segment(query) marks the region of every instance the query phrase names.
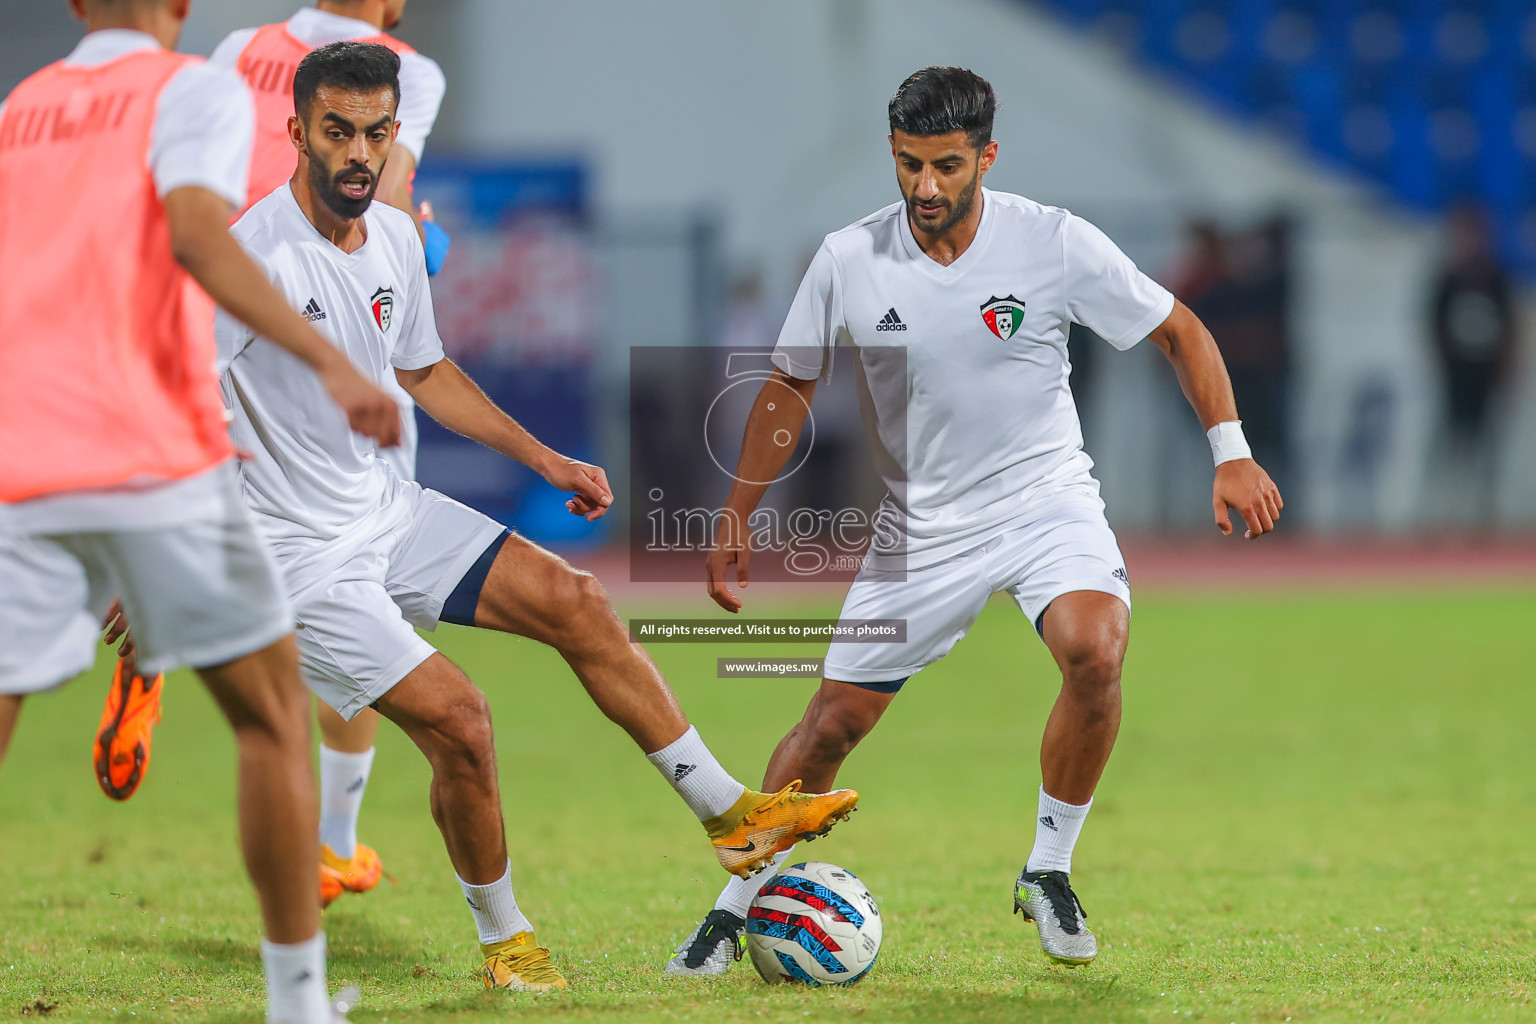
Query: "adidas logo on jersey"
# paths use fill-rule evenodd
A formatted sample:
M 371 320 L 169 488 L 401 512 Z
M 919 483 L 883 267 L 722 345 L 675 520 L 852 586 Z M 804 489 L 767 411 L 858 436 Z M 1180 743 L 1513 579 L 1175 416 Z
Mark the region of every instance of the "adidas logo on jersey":
M 885 316 L 875 327 L 876 331 L 907 331 L 907 325 L 901 321 L 893 306 Z
M 325 319 L 327 315 L 319 306 L 315 299 L 311 297 L 301 314 L 305 320 L 312 322 Z

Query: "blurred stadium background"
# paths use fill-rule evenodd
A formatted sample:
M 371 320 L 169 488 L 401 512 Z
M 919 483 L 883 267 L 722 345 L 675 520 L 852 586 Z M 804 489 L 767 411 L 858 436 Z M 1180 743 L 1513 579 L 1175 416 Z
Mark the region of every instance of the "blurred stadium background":
M 1087 215 L 1208 320 L 1231 363 L 1248 432 L 1288 496 L 1286 530 L 1316 538 L 1517 538 L 1536 529 L 1536 364 L 1529 358 L 1536 249 L 1536 11 L 1524 0 L 954 0 L 937 7 L 912 0 L 782 0 L 778 2 L 413 0 L 400 34 L 445 66 L 450 89 L 417 184 L 455 234 L 456 248 L 436 286 L 441 330 L 450 348 L 529 426 L 556 446 L 604 462 L 624 492 L 630 347 L 771 344 L 804 264 L 824 234 L 897 197 L 884 140 L 884 104 L 901 78 L 926 63 L 961 63 L 989 78 L 999 91 L 1001 158 L 988 183 Z M 1209 452 L 1166 367 L 1149 345 L 1122 355 L 1076 338 L 1075 377 L 1088 441 L 1116 527 L 1132 538 L 1209 530 Z M 487 508 L 537 538 L 575 546 L 623 539 L 625 510 L 597 530 L 566 518 L 560 500 L 515 466 L 428 426 L 423 435 L 422 479 Z M 68 50 L 79 33 L 60 0 L 1 0 L 0 89 Z M 199 1 L 182 48 L 206 54 L 229 29 L 288 17 L 293 0 Z
M 723 385 L 719 347 L 769 345 L 820 237 L 898 197 L 885 139 L 885 102 L 906 74 L 929 63 L 971 66 L 998 88 L 1000 160 L 988 183 L 1085 214 L 1208 320 L 1231 364 L 1248 433 L 1288 498 L 1282 533 L 1260 544 L 1220 543 L 1209 525 L 1210 452 L 1159 353 L 1074 338 L 1074 372 L 1087 440 L 1139 591 L 1125 726 L 1079 860 L 1108 957 L 1091 972 L 1046 971 L 1027 961 L 1001 895 L 1034 824 L 998 810 L 1033 789 L 1034 734 L 1055 693 L 1055 666 L 1003 601 L 861 747 L 847 774 L 867 795 L 858 823 L 811 853 L 856 866 L 881 899 L 890 933 L 875 982 L 834 996 L 767 989 L 744 969 L 711 990 L 660 989 L 657 967 L 717 891 L 718 876 L 687 852 L 696 832 L 546 648 L 451 626 L 434 638 L 491 696 L 522 899 L 579 990 L 537 1012 L 573 1020 L 803 1020 L 861 1016 L 896 1021 L 1264 1020 L 1530 1021 L 1536 900 L 1529 822 L 1536 802 L 1531 614 L 1536 601 L 1536 14 L 1530 0 L 559 0 L 411 0 L 400 34 L 444 65 L 450 88 L 416 185 L 455 234 L 453 256 L 434 286 L 446 345 L 496 397 L 549 443 L 607 466 L 621 505 L 598 525 L 577 522 L 530 472 L 424 424 L 421 476 L 623 582 L 626 527 L 645 514 L 625 476 L 693 470 L 676 446 L 629 447 L 630 423 L 673 437 Z M 104 656 L 91 676 L 26 710 L 0 801 L 0 1019 L 227 1021 L 260 1005 L 250 894 L 237 878 L 226 737 L 186 675 L 169 685 L 152 779 L 130 805 L 107 805 L 88 780 L 88 736 L 109 669 Z M 366 1021 L 504 1020 L 508 1008 L 477 990 L 460 897 L 424 813 L 428 768 L 388 729 L 363 818 L 400 882 L 328 912 L 332 982 L 364 985 Z M 818 648 L 654 644 L 656 660 L 729 767 L 752 775 L 797 716 L 809 679 L 721 685 L 716 655 L 819 656 Z M 80 34 L 61 0 L 0 0 L 0 91 L 68 51 Z M 182 48 L 206 54 L 230 29 L 287 18 L 300 0 L 196 0 Z M 818 459 L 789 490 L 848 485 L 855 422 L 824 407 L 817 397 Z M 699 585 L 613 587 L 624 615 L 717 615 Z M 754 588 L 750 614 L 833 615 L 841 588 Z M 697 347 L 697 370 L 631 375 L 631 349 Z M 987 842 L 949 823 L 987 821 Z M 725 490 L 712 468 L 694 484 Z

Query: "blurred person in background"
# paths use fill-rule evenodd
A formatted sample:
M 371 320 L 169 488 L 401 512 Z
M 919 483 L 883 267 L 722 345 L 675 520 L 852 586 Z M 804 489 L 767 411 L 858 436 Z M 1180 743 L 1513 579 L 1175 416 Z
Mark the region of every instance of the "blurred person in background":
M 1486 212 L 1473 202 L 1461 202 L 1450 212 L 1447 228 L 1447 253 L 1434 285 L 1431 316 L 1434 347 L 1442 369 L 1448 431 L 1445 453 L 1451 482 L 1447 494 L 1465 494 L 1470 500 L 1470 520 L 1476 527 L 1490 526 L 1494 515 L 1496 454 L 1490 412 L 1511 372 L 1517 340 L 1516 313 L 1510 278 L 1496 253 Z
M 93 664 L 96 620 L 132 616 L 139 655 L 150 673 L 192 665 L 234 729 L 240 767 L 238 809 L 245 864 L 261 899 L 269 1024 L 329 1024 L 341 1020 L 325 991 L 326 953 L 314 898 L 317 822 L 307 711 L 294 647 L 293 618 L 277 569 L 245 510 L 214 369 L 213 300 L 277 347 L 347 438 L 362 430 L 386 446 L 398 440 L 398 408 L 311 325 L 297 315 L 228 233 L 229 217 L 245 197 L 253 131 L 250 92 L 235 74 L 174 50 L 191 0 L 70 0 L 88 32 L 70 54 L 26 79 L 0 105 L 0 330 L 0 629 L 0 756 L 25 695 L 51 689 Z
M 378 183 L 377 199 L 412 216 L 423 243 L 429 275 L 440 269 L 448 249 L 448 235 L 431 221 L 430 206 L 415 204 L 412 183 L 447 87 L 440 65 L 386 32 L 399 25 L 408 0 L 318 0 L 317 6 L 303 8 L 286 21 L 232 32 L 212 53 L 210 64 L 239 72 L 255 99 L 256 121 L 247 192 L 240 214 L 278 188 L 285 188 L 294 171 L 295 155 L 287 124 L 294 111 L 293 78 L 300 61 L 311 51 L 337 41 L 367 41 L 386 46 L 400 58 L 400 127 L 395 146 Z M 320 899 L 327 904 L 345 891 L 365 892 L 382 878 L 382 863 L 375 850 L 357 841 L 358 816 L 372 765 L 379 716 L 369 708 L 348 724 L 323 702 L 315 702 L 322 734 L 320 751 L 321 821 Z M 92 751 L 97 780 L 106 796 L 123 801 L 131 797 L 143 780 L 150 758 L 153 725 L 159 720 L 163 677 L 140 675 L 129 647 L 117 668 Z M 386 377 L 380 385 L 397 400 L 401 414 L 401 444 L 378 452 L 403 480 L 415 478 L 417 431 L 414 403 L 394 379 Z
M 1239 407 L 1243 410 L 1243 428 L 1255 457 L 1280 483 L 1288 479 L 1290 466 L 1289 400 L 1291 371 L 1289 319 L 1291 226 L 1288 217 L 1274 216 L 1248 230 L 1226 234 L 1212 220 L 1195 220 L 1189 227 L 1190 242 L 1187 254 L 1173 277 L 1173 289 L 1221 341 L 1221 349 Z

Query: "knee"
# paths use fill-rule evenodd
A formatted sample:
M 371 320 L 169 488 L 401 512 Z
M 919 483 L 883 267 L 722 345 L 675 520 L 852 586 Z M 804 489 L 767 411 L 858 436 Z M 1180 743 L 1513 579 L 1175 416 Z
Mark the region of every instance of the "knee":
M 260 743 L 303 750 L 307 758 L 311 740 L 309 691 L 295 677 L 291 682 L 276 680 L 269 686 L 248 688 L 239 695 L 241 699 L 221 701 L 225 712 L 239 743 Z
M 803 724 L 807 739 L 815 755 L 822 760 L 839 762 L 849 754 L 872 728 L 873 722 L 869 721 L 854 708 L 835 704 L 827 704 L 815 707 L 808 713 Z
M 434 730 L 437 740 L 432 759 L 435 771 L 467 776 L 495 776 L 494 736 L 488 700 L 479 689 L 470 688 L 469 692 L 459 697 Z
M 1096 636 L 1077 639 L 1063 645 L 1058 658 L 1062 670 L 1064 686 L 1086 699 L 1095 700 L 1106 699 L 1118 692 L 1125 650 L 1123 637 L 1109 636 Z
M 593 643 L 624 628 L 613 611 L 604 586 L 590 573 L 570 568 L 556 590 L 547 610 L 554 620 L 552 624 L 556 645 L 564 649 L 576 648 Z

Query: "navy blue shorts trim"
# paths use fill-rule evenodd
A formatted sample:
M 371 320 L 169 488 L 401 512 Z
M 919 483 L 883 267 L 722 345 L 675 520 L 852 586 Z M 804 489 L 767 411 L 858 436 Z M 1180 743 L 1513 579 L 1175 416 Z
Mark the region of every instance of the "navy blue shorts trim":
M 439 617 L 441 621 L 455 624 L 473 626 L 480 594 L 492 565 L 502 546 L 511 535 L 511 530 L 504 530 L 489 544 L 461 579 L 445 601 Z
M 897 680 L 885 682 L 863 682 L 845 681 L 852 685 L 876 692 L 887 693 L 897 693 L 911 677 L 907 676 Z

